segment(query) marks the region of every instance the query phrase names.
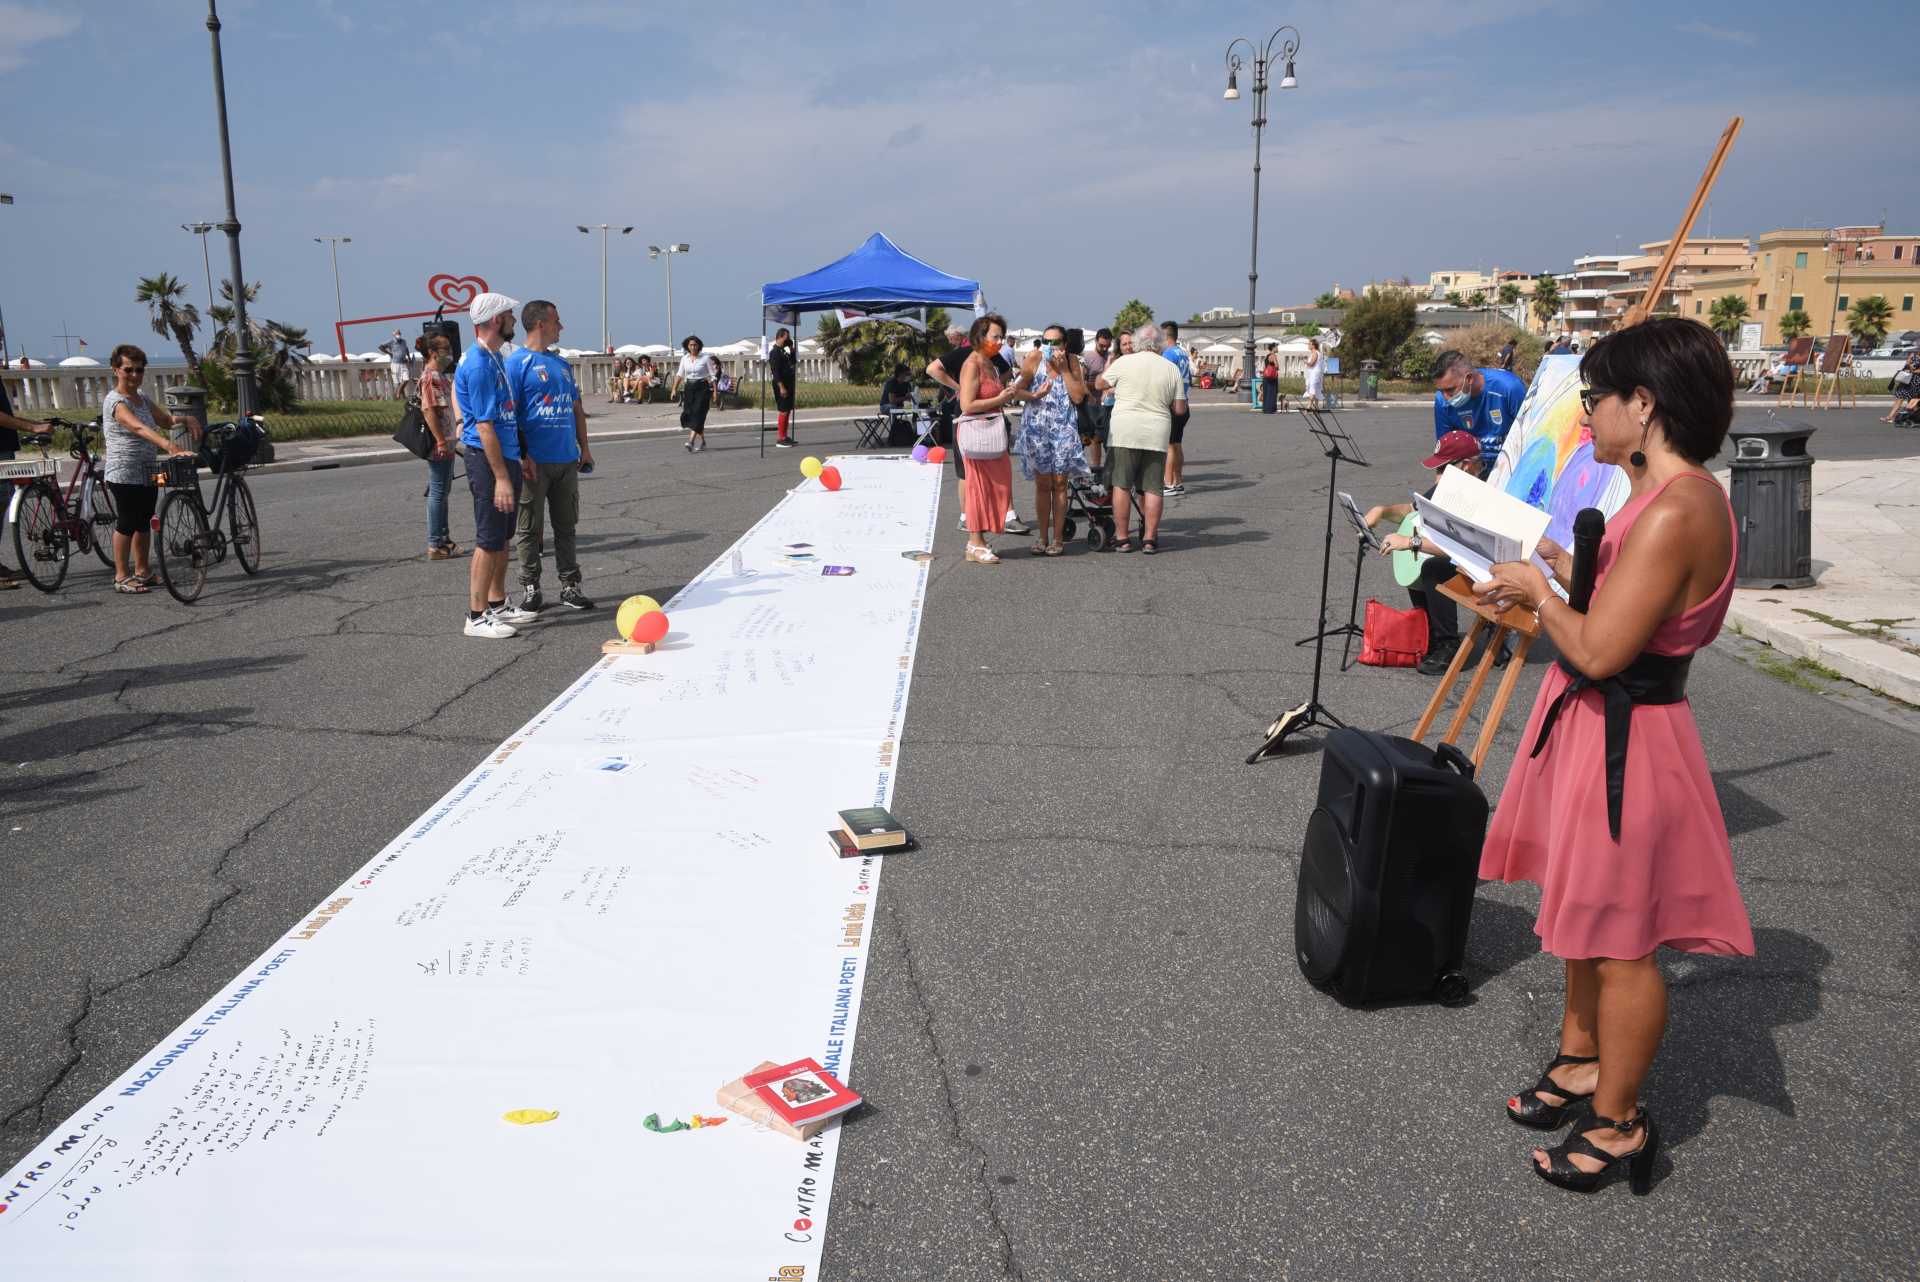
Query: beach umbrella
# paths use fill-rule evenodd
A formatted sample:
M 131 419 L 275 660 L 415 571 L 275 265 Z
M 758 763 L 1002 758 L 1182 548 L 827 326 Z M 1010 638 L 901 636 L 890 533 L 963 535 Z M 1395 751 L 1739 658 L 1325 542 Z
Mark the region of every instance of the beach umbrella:
M 309 361 L 315 363 L 324 363 L 337 362 L 340 358 L 331 354 L 319 352 L 315 352 L 308 356 Z
M 36 368 L 45 368 L 45 362 L 26 357 L 22 357 L 17 362 L 13 362 L 12 365 L 17 367 Z
M 1236 356 L 1240 354 L 1240 348 L 1221 343 L 1214 343 L 1200 349 L 1199 354 L 1205 356 Z
M 100 362 L 92 358 L 83 356 L 71 356 L 60 361 L 59 365 L 63 367 L 91 367 L 96 368 L 100 367 Z
M 629 343 L 616 347 L 614 352 L 616 356 L 633 357 L 650 354 L 649 349 L 640 345 Z

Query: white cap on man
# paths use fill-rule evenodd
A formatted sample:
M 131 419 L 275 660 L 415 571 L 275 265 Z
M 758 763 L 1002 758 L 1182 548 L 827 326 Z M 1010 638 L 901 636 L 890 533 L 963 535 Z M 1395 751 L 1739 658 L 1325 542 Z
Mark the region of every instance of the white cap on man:
M 492 292 L 486 292 L 475 297 L 470 305 L 469 311 L 471 322 L 476 326 L 482 325 L 504 313 L 517 310 L 520 305 L 517 301 L 503 294 Z

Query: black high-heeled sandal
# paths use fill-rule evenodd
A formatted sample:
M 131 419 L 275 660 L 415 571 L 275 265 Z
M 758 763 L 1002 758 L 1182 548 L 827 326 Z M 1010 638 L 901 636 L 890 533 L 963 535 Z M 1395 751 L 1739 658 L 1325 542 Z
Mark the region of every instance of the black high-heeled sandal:
M 1537 1174 L 1550 1183 L 1569 1190 L 1584 1193 L 1592 1192 L 1610 1179 L 1621 1166 L 1626 1168 L 1634 1196 L 1645 1196 L 1651 1189 L 1653 1165 L 1659 1146 L 1659 1133 L 1650 1116 L 1642 1106 L 1632 1118 L 1622 1121 L 1591 1113 L 1581 1121 L 1580 1127 L 1561 1144 L 1544 1151 L 1550 1160 L 1545 1168 L 1530 1159 L 1529 1163 Z M 1623 1136 L 1643 1128 L 1644 1138 L 1641 1147 L 1628 1154 L 1616 1155 L 1598 1147 L 1585 1138 L 1584 1131 L 1610 1128 Z M 1573 1154 L 1584 1155 L 1604 1162 L 1598 1170 L 1590 1172 L 1572 1163 Z
M 1599 1057 L 1583 1057 L 1560 1054 L 1546 1066 L 1536 1086 L 1508 1099 L 1507 1114 L 1515 1123 L 1534 1129 L 1557 1130 L 1572 1114 L 1585 1106 L 1592 1099 L 1592 1093 L 1573 1093 L 1552 1080 L 1553 1071 L 1562 1066 L 1595 1063 Z M 1540 1098 L 1543 1091 L 1558 1096 L 1565 1102 L 1557 1105 L 1550 1104 Z

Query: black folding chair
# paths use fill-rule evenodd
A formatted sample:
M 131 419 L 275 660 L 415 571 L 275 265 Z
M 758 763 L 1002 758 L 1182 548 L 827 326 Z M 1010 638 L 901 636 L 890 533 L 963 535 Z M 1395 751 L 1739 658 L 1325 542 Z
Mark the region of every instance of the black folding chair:
M 883 412 L 873 416 L 856 419 L 855 424 L 859 432 L 859 438 L 856 448 L 861 450 L 881 448 L 886 442 L 892 419 L 889 413 Z

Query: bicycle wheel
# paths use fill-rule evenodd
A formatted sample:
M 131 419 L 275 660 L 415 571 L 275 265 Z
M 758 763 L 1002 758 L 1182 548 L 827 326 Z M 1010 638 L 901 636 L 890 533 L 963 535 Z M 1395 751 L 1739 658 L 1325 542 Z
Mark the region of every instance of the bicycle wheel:
M 112 492 L 96 474 L 91 483 L 92 512 L 90 524 L 92 548 L 101 562 L 110 570 L 114 568 L 113 541 L 117 516 Z
M 42 479 L 30 483 L 19 496 L 14 523 L 14 542 L 23 575 L 39 590 L 50 593 L 58 588 L 66 576 L 71 550 L 70 539 L 61 524 L 63 504 L 57 491 L 50 482 Z
M 257 513 L 251 493 L 242 476 L 232 476 L 228 502 L 228 517 L 234 551 L 244 572 L 250 576 L 257 574 L 261 563 L 261 537 Z
M 211 537 L 206 516 L 200 505 L 176 492 L 168 491 L 161 496 L 156 519 L 157 530 L 153 537 L 152 552 L 164 584 L 171 595 L 183 604 L 192 604 L 204 589 L 211 556 Z

